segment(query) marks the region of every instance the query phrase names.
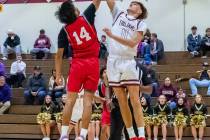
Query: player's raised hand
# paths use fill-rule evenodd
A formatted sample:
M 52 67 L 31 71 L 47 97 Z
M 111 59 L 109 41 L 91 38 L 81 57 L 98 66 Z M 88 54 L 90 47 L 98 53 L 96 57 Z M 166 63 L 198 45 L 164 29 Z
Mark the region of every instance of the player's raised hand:
M 104 28 L 103 30 L 106 34 L 107 36 L 112 37 L 112 33 L 110 29 L 108 28 Z

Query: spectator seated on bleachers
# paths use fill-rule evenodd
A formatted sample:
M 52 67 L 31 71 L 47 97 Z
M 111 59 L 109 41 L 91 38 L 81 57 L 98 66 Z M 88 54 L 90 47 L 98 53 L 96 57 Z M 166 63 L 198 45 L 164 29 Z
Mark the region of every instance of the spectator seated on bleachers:
M 31 51 L 32 58 L 35 59 L 47 59 L 50 52 L 50 48 L 51 46 L 50 39 L 45 35 L 45 31 L 46 30 L 42 29 L 40 30 L 40 34 L 38 38 L 35 42 L 34 47 Z M 42 56 L 43 55 L 45 56 Z
M 5 76 L 5 67 L 4 63 L 0 62 L 0 75 Z
M 157 97 L 158 96 L 157 93 L 159 84 L 158 83 L 157 75 L 155 71 L 155 70 L 152 69 L 152 63 L 150 61 L 146 61 L 145 64 L 146 69 L 147 73 L 146 71 L 147 75 L 147 79 L 148 77 L 151 81 L 151 82 L 153 89 L 151 96 L 153 97 Z
M 195 26 L 194 25 L 191 29 L 192 33 L 188 35 L 187 39 L 188 47 L 189 48 L 187 48 L 190 53 L 192 56 L 193 57 L 199 55 L 201 42 L 201 35 L 197 34 L 197 27 Z
M 140 58 L 144 58 L 144 60 L 149 61 L 151 61 L 150 48 L 149 44 L 150 46 L 150 37 L 145 34 L 144 37 L 143 41 L 139 43 L 137 50 L 137 57 Z
M 108 48 L 108 44 L 106 38 L 106 36 L 104 35 L 101 36 L 100 46 L 100 50 L 99 55 L 100 59 L 104 60 L 105 59 L 107 58 L 108 54 L 107 50 Z
M 160 59 L 162 59 L 164 56 L 164 47 L 163 43 L 159 38 L 158 40 L 157 35 L 156 33 L 152 33 L 151 38 L 150 48 L 151 58 L 155 65 Z
M 207 28 L 206 30 L 206 34 L 202 39 L 201 44 L 202 54 L 202 58 L 207 58 L 207 54 L 206 56 L 207 51 L 210 51 L 210 28 Z
M 5 77 L 4 76 L 0 76 L 0 115 L 4 114 L 6 110 L 7 111 L 11 105 L 11 91 L 10 87 L 6 84 L 5 79 Z
M 16 57 L 17 56 L 21 55 L 21 49 L 20 40 L 19 36 L 14 33 L 10 28 L 7 33 L 8 36 L 5 41 L 2 47 L 1 48 L 1 52 L 3 56 L 2 60 L 7 60 L 8 58 L 8 54 L 14 52 L 16 53 Z
M 202 66 L 203 66 L 203 69 L 199 71 L 195 72 L 199 75 L 198 78 L 200 79 L 192 78 L 190 79 L 189 82 L 192 93 L 192 96 L 194 96 L 198 94 L 198 92 L 197 88 L 200 87 L 206 87 L 208 88 L 207 93 L 208 96 L 210 96 L 210 70 L 208 70 L 208 66 L 209 66 L 207 62 L 204 62 Z
M 25 102 L 27 104 L 33 105 L 36 98 L 37 99 L 38 97 L 38 103 L 39 105 L 43 104 L 44 98 L 45 97 L 47 92 L 46 89 L 46 80 L 44 78 L 42 73 L 41 72 L 41 68 L 39 66 L 35 66 L 34 69 L 34 73 L 29 77 L 27 82 L 27 86 L 24 92 Z
M 164 83 L 159 89 L 159 95 L 164 95 L 167 99 L 167 101 L 171 109 L 174 109 L 176 107 L 176 103 L 175 99 L 177 91 L 175 87 L 173 86 L 169 77 L 167 77 L 166 79 L 165 77 Z
M 56 98 L 58 98 L 62 97 L 62 96 L 65 92 L 65 81 L 63 75 L 59 82 L 61 83 L 58 85 L 57 84 L 55 80 L 56 80 L 56 71 L 54 68 L 52 71 L 52 76 L 50 77 L 49 84 L 49 93 L 53 99 L 54 102 Z
M 26 67 L 26 63 L 22 61 L 22 57 L 21 56 L 17 56 L 17 60 L 15 61 L 11 64 L 10 75 L 8 79 L 8 84 L 14 88 L 15 87 L 23 87 L 23 85 L 22 84 L 26 77 L 26 72 L 25 74 Z
M 176 101 L 177 103 L 179 98 L 183 98 L 184 102 L 184 105 L 188 107 L 189 107 L 190 104 L 189 103 L 187 95 L 183 90 L 184 89 L 180 88 L 179 89 L 176 95 Z

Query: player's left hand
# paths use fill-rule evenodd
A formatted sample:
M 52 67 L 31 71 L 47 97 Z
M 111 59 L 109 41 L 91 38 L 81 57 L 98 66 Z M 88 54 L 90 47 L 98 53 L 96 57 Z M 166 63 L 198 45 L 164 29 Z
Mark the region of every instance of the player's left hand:
M 104 28 L 103 31 L 108 35 L 106 36 L 112 37 L 112 33 L 110 29 L 108 28 Z

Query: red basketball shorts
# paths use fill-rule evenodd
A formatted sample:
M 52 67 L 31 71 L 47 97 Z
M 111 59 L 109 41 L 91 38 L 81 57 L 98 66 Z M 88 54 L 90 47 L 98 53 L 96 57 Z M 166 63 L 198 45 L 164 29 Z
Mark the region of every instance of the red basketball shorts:
M 72 61 L 71 66 L 69 72 L 68 80 L 67 85 L 67 90 L 70 92 L 80 92 L 80 90 L 85 89 L 83 90 L 88 90 L 94 92 L 97 90 L 99 79 L 99 59 L 97 58 L 79 59 L 81 58 L 73 58 Z

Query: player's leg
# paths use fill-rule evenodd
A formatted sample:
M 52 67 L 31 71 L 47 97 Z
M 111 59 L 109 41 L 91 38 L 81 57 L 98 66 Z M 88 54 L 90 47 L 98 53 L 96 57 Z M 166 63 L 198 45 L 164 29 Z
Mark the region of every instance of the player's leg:
M 117 98 L 119 103 L 120 109 L 122 116 L 124 122 L 128 133 L 130 139 L 136 137 L 135 133 L 134 132 L 132 121 L 132 117 L 130 109 L 128 103 L 127 92 L 126 94 L 125 88 L 119 87 L 114 87 L 113 89 L 115 94 Z
M 85 140 L 88 132 L 88 127 L 91 119 L 92 109 L 92 103 L 94 95 L 94 92 L 93 92 L 86 90 L 85 89 L 85 93 L 83 99 L 83 106 L 84 106 L 82 118 L 82 127 L 80 132 L 80 136 L 82 136 Z
M 68 137 L 73 129 L 74 129 L 75 125 L 75 124 L 70 123 L 69 126 L 68 135 Z
M 70 116 L 72 116 L 72 114 L 73 108 L 77 98 L 77 93 L 72 92 L 68 92 L 66 103 L 63 111 L 63 118 L 61 130 L 61 139 L 59 140 L 64 140 L 68 139 L 69 124 L 70 120 Z
M 133 110 L 134 116 L 138 130 L 139 137 L 143 137 L 144 139 L 145 135 L 144 123 L 143 116 L 142 107 L 139 100 L 140 100 L 139 97 L 139 85 L 129 85 L 131 86 L 127 86 L 128 91 L 130 96 L 131 103 Z
M 91 121 L 90 125 L 89 123 L 88 134 L 88 140 L 94 140 L 95 139 L 95 135 L 96 123 L 95 121 Z

